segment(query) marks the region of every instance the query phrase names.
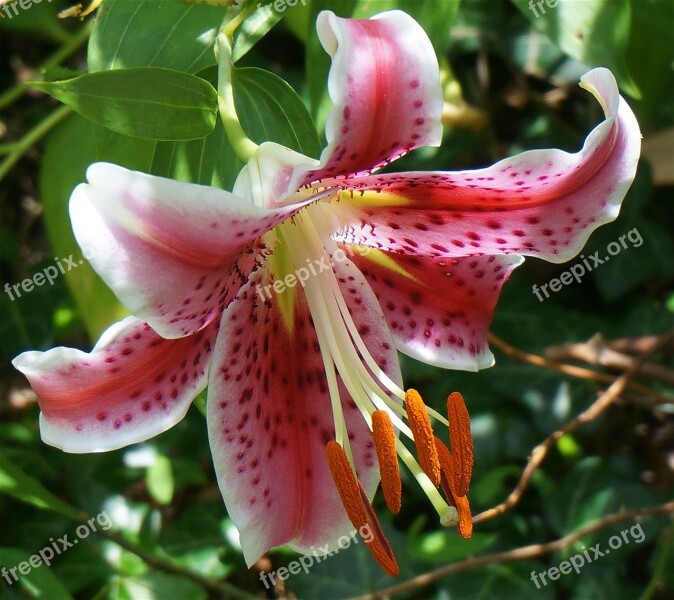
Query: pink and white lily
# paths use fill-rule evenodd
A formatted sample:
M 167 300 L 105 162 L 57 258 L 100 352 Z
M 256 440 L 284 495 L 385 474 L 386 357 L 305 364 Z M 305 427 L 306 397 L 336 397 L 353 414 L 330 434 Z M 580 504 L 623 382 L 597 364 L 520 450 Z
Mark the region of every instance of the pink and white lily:
M 609 70 L 597 68 L 583 76 L 581 85 L 595 96 L 606 114 L 575 155 L 554 149 L 529 151 L 484 169 L 455 172 L 375 173 L 381 167 L 419 146 L 440 145 L 442 98 L 437 60 L 427 35 L 411 17 L 397 10 L 365 20 L 342 19 L 327 11 L 318 15 L 318 36 L 332 60 L 328 86 L 334 105 L 327 122 L 327 145 L 319 162 L 273 143 L 263 143 L 238 177 L 232 192 L 164 179 L 101 163 L 92 165 L 69 201 L 74 232 L 81 247 L 109 245 L 121 249 L 113 255 L 94 255 L 93 266 L 134 315 L 109 328 L 89 354 L 69 347 L 21 354 L 13 362 L 27 377 L 39 397 L 42 440 L 69 452 L 108 451 L 145 440 L 180 422 L 196 395 L 208 386 L 208 431 L 218 480 L 229 514 L 240 531 L 245 560 L 251 565 L 270 547 L 286 544 L 301 552 L 333 543 L 351 527 L 326 457 L 326 444 L 337 442 L 362 485 L 364 507 L 381 478 L 371 429 L 373 412 L 384 411 L 400 433 L 414 437 L 399 400 L 405 399 L 397 350 L 430 364 L 453 369 L 477 370 L 493 364 L 486 334 L 501 287 L 525 254 L 560 263 L 576 255 L 596 228 L 614 219 L 635 173 L 640 147 L 640 131 Z M 396 448 L 446 522 L 457 520 L 414 458 L 398 440 Z M 280 294 L 274 291 L 274 281 L 284 281 Z

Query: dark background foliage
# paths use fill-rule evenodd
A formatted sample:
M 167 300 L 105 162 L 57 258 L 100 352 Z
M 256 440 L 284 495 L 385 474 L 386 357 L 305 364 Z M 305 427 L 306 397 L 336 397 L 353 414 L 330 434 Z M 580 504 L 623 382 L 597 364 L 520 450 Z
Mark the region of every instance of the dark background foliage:
M 505 287 L 491 330 L 509 345 L 539 356 L 564 343 L 583 343 L 599 333 L 605 341 L 628 338 L 637 356 L 638 342 L 672 330 L 674 305 L 674 104 L 671 98 L 674 81 L 674 4 L 669 0 L 571 0 L 537 18 L 524 0 L 344 1 L 313 0 L 310 7 L 292 9 L 238 64 L 265 68 L 288 81 L 305 101 L 320 133 L 325 113 L 325 59 L 318 47 L 312 23 L 318 10 L 328 7 L 343 15 L 367 16 L 397 6 L 414 14 L 431 35 L 446 75 L 446 98 L 454 108 L 441 149 L 419 151 L 395 164 L 396 170 L 477 168 L 529 148 L 554 147 L 575 151 L 602 116 L 599 106 L 576 82 L 590 66 L 606 65 L 616 73 L 623 94 L 636 111 L 644 136 L 644 155 L 619 218 L 593 235 L 583 253 L 588 256 L 636 228 L 644 244 L 626 248 L 584 279 L 540 302 L 531 290 L 570 268 L 529 258 Z M 0 578 L 0 598 L 186 598 L 218 597 L 217 584 L 226 596 L 342 598 L 383 589 L 394 583 L 378 570 L 361 542 L 286 582 L 284 589 L 265 590 L 258 577 L 260 569 L 276 569 L 297 557 L 290 550 L 276 549 L 248 571 L 216 486 L 202 413 L 195 406 L 179 426 L 141 446 L 98 455 L 67 455 L 40 442 L 36 398 L 8 361 L 22 350 L 65 345 L 88 349 L 102 329 L 124 312 L 87 266 L 15 300 L 0 293 L 0 566 L 12 567 L 93 516 L 105 510 L 119 532 L 117 542 L 99 532 L 10 587 Z M 55 14 L 69 3 L 53 0 L 0 21 L 0 264 L 2 286 L 19 282 L 77 250 L 69 228 L 66 199 L 88 164 L 102 158 L 149 171 L 229 188 L 240 166 L 215 137 L 186 144 L 202 144 L 206 163 L 169 164 L 163 159 L 183 142 L 143 142 L 112 133 L 62 109 L 56 101 L 20 82 L 63 79 L 82 71 L 106 68 L 105 43 L 87 60 L 85 43 L 96 14 L 83 22 L 58 20 Z M 671 501 L 674 485 L 673 346 L 670 342 L 650 359 L 665 376 L 637 375 L 644 389 L 629 388 L 596 420 L 558 439 L 519 503 L 507 513 L 481 523 L 468 542 L 442 528 L 414 482 L 406 480 L 403 510 L 396 518 L 382 517 L 402 568 L 398 582 L 461 560 L 556 540 L 614 512 Z M 405 381 L 440 411 L 449 392 L 460 389 L 469 403 L 476 443 L 476 464 L 471 501 L 475 515 L 501 502 L 514 488 L 535 446 L 591 404 L 609 383 L 565 374 L 513 358 L 495 347 L 496 366 L 478 374 L 443 371 L 403 358 Z M 399 593 L 409 598 L 674 599 L 674 530 L 670 515 L 627 520 L 587 535 L 554 553 L 512 562 L 498 560 Z M 646 536 L 538 589 L 529 577 L 599 543 L 639 522 Z M 169 1 L 138 2 L 147 13 L 146 31 L 163 26 Z M 297 120 L 284 127 L 280 117 L 272 134 L 289 145 L 302 126 Z M 224 9 L 200 5 L 193 13 L 218 25 Z M 210 78 L 208 60 L 173 67 Z M 623 366 L 582 364 L 598 373 L 619 376 Z M 123 60 L 145 64 L 142 52 L 120 48 Z M 316 155 L 320 147 L 307 132 L 304 152 Z M 122 12 L 122 0 L 105 0 L 101 11 L 114 4 Z M 260 126 L 244 115 L 241 120 L 252 130 Z M 387 515 L 379 496 L 374 506 Z

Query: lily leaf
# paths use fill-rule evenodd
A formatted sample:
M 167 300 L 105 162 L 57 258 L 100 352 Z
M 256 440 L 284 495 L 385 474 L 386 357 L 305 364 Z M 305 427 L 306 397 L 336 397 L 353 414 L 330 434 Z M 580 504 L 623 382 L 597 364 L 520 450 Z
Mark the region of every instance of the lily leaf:
M 194 73 L 216 62 L 213 49 L 218 28 L 224 17 L 225 11 L 220 7 L 182 3 L 175 0 L 106 0 L 98 11 L 98 17 L 89 43 L 88 56 L 89 68 L 91 72 L 114 69 L 144 66 L 164 67 Z
M 315 126 L 306 108 L 299 97 L 289 84 L 271 72 L 255 68 L 234 69 L 233 80 L 236 108 L 243 128 L 251 138 L 258 143 L 266 141 L 274 141 L 306 155 L 317 158 L 321 150 Z
M 101 332 L 112 323 L 127 316 L 128 312 L 94 271 L 87 260 L 79 264 L 82 253 L 73 235 L 68 214 L 68 199 L 75 186 L 85 180 L 85 172 L 89 164 L 98 161 L 114 162 L 130 169 L 148 171 L 152 154 L 156 143 L 116 134 L 78 115 L 72 115 L 55 130 L 47 140 L 40 177 L 40 191 L 43 202 L 45 222 L 55 256 L 67 258 L 72 254 L 79 266 L 63 275 L 73 297 L 79 308 L 91 339 L 96 340 Z
M 233 82 L 236 109 L 244 131 L 255 142 L 273 141 L 309 156 L 318 157 L 321 149 L 314 124 L 306 108 L 294 90 L 283 80 L 269 72 L 254 68 L 234 69 Z M 151 172 L 157 175 L 169 177 L 176 180 L 212 186 L 230 190 L 243 164 L 235 154 L 227 138 L 222 124 L 219 119 L 214 132 L 204 139 L 186 142 L 158 142 L 153 158 Z M 215 82 L 217 77 L 216 68 L 210 68 L 199 74 L 208 81 Z
M 199 77 L 178 71 L 154 67 L 140 67 L 86 74 L 76 78 L 57 82 L 35 82 L 33 86 L 51 95 L 71 107 L 80 114 L 116 133 L 142 139 L 165 140 L 190 140 L 203 138 L 214 130 L 217 110 L 217 93 L 213 86 Z
M 166 0 L 107 0 L 98 11 L 98 18 L 91 37 L 88 55 L 90 72 L 139 66 L 152 66 L 169 68 L 194 73 L 215 64 L 214 43 L 227 9 L 223 7 Z M 260 7 L 247 17 L 237 29 L 234 38 L 233 58 L 236 62 L 242 57 L 284 16 L 283 12 L 271 9 L 263 1 Z
M 26 597 L 48 600 L 72 600 L 72 595 L 54 573 L 51 569 L 45 567 L 43 563 L 38 568 L 32 568 L 24 575 L 19 572 L 17 585 L 27 590 Z M 17 566 L 23 563 L 28 563 L 31 557 L 26 551 L 16 548 L 0 548 L 0 564 L 8 567 Z M 14 597 L 10 593 L 9 598 Z
M 34 506 L 40 509 L 53 511 L 71 519 L 77 520 L 81 517 L 77 510 L 61 500 L 50 492 L 36 479 L 25 473 L 15 465 L 3 454 L 0 458 L 0 493 L 5 493 L 23 502 Z
M 610 68 L 624 91 L 635 98 L 640 98 L 641 94 L 629 71 L 625 57 L 630 35 L 631 21 L 631 3 L 611 0 L 595 0 L 587 2 L 532 3 L 528 0 L 514 0 L 515 4 L 537 29 L 546 35 L 569 56 L 592 67 L 603 66 Z

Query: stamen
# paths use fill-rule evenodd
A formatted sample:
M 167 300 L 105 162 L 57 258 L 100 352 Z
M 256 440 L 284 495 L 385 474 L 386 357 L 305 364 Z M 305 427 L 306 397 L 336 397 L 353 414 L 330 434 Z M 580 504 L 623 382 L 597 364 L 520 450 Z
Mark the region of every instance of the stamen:
M 405 406 L 409 424 L 414 436 L 414 441 L 418 452 L 420 465 L 436 487 L 440 485 L 440 477 L 441 469 L 434 440 L 434 436 L 429 416 L 424 403 L 417 391 L 413 389 L 409 389 L 406 393 L 405 398 Z
M 449 429 L 454 468 L 453 472 L 454 484 L 452 488 L 455 496 L 465 496 L 468 491 L 474 462 L 473 453 L 473 443 L 470 425 L 470 418 L 462 395 L 458 392 L 453 392 L 448 399 Z
M 446 445 L 438 438 L 434 436 L 434 440 L 438 454 L 439 461 L 441 466 L 441 487 L 447 498 L 452 500 L 455 494 L 454 481 L 455 483 L 454 470 L 454 463 L 452 455 Z
M 402 485 L 396 448 L 396 437 L 392 421 L 385 411 L 377 410 L 372 413 L 372 430 L 378 458 L 383 492 L 385 500 L 390 511 L 394 514 L 398 514 L 401 508 L 402 490 Z
M 399 569 L 391 547 L 388 541 L 360 483 L 357 479 L 342 447 L 336 441 L 329 441 L 326 447 L 328 464 L 344 507 L 351 522 L 363 538 L 372 555 L 384 571 L 391 576 L 398 575 Z M 366 526 L 372 534 L 370 541 L 362 534 Z
M 436 437 L 435 441 L 442 469 L 441 486 L 450 504 L 456 508 L 457 516 L 455 524 L 460 535 L 466 539 L 471 537 L 473 528 L 472 523 L 472 516 L 467 496 L 460 496 L 455 493 L 453 487 L 455 465 L 452 455 L 447 447 L 441 440 Z
M 402 442 L 400 439 L 396 439 L 396 447 L 398 454 L 415 479 L 422 490 L 426 495 L 440 517 L 440 521 L 443 526 L 451 526 L 457 523 L 455 507 L 449 505 L 442 497 L 433 483 L 419 465 L 412 454 Z
M 457 527 L 458 532 L 465 540 L 472 536 L 473 529 L 472 516 L 469 502 L 467 496 L 458 496 L 454 498 L 459 516 L 459 521 Z

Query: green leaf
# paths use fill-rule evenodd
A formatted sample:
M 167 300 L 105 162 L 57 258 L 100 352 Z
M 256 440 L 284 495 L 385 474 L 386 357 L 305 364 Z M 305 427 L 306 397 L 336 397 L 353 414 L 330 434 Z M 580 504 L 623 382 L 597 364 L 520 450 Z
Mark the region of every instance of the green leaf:
M 260 7 L 245 19 L 235 32 L 232 57 L 235 63 L 241 58 L 277 23 L 285 16 L 286 11 L 277 11 L 269 4 L 262 2 Z M 289 13 L 295 11 L 290 9 Z
M 163 67 L 193 73 L 216 63 L 213 48 L 218 29 L 225 13 L 224 9 L 211 6 L 182 3 L 175 0 L 106 0 L 98 11 L 98 17 L 90 41 L 88 53 L 89 72 L 113 69 L 147 66 Z
M 421 536 L 412 543 L 408 555 L 414 556 L 416 560 L 426 563 L 451 562 L 459 560 L 469 555 L 475 555 L 489 548 L 497 540 L 497 535 L 485 533 L 475 533 L 468 539 L 461 539 L 456 532 L 442 529 Z
M 312 157 L 318 157 L 321 149 L 313 122 L 300 98 L 286 82 L 269 72 L 254 68 L 234 69 L 233 82 L 236 109 L 245 133 L 257 143 L 272 141 Z M 224 189 L 231 189 L 239 172 L 244 165 L 235 154 L 227 138 L 219 118 L 214 133 L 201 140 L 186 142 L 158 143 L 153 157 L 152 173 L 182 181 L 214 186 Z M 217 74 L 213 67 L 200 73 L 208 81 L 215 82 Z
M 78 115 L 73 115 L 61 124 L 47 139 L 39 182 L 44 211 L 44 218 L 55 257 L 67 257 L 72 254 L 77 263 L 83 256 L 73 235 L 68 212 L 68 200 L 75 186 L 84 181 L 86 168 L 92 163 L 98 161 L 113 162 L 130 169 L 148 171 L 155 143 L 118 135 Z M 81 266 L 68 272 L 63 276 L 80 310 L 88 332 L 92 340 L 97 339 L 100 333 L 112 323 L 128 315 L 127 311 L 93 270 L 86 260 Z
M 156 600 L 167 598 L 198 600 L 204 600 L 208 597 L 206 591 L 199 585 L 185 578 L 158 572 L 151 572 L 135 578 L 119 578 L 116 594 L 110 596 L 118 599 L 127 598 L 131 599 Z
M 10 495 L 20 501 L 34 506 L 43 510 L 49 510 L 78 521 L 81 516 L 77 510 L 61 500 L 50 492 L 36 479 L 25 473 L 18 467 L 10 462 L 5 455 L 0 455 L 0 492 Z
M 533 3 L 533 10 L 530 0 L 513 0 L 515 4 L 537 29 L 545 34 L 568 55 L 592 67 L 603 66 L 610 68 L 624 91 L 637 99 L 641 94 L 630 73 L 626 60 L 626 49 L 629 41 L 631 20 L 631 4 L 625 1 L 603 0 L 560 2 L 555 1 L 553 7 L 545 1 Z
M 76 78 L 57 82 L 36 82 L 34 86 L 70 106 L 80 114 L 116 133 L 142 139 L 165 140 L 191 140 L 203 138 L 214 130 L 217 110 L 217 93 L 211 84 L 198 77 L 178 71 L 154 67 L 140 67 L 135 68 L 86 74 Z
M 255 68 L 234 69 L 233 81 L 236 109 L 244 130 L 251 139 L 256 142 L 273 141 L 311 157 L 318 158 L 321 148 L 315 126 L 306 108 L 297 94 L 287 82 L 270 72 Z
M 171 462 L 166 456 L 158 456 L 155 462 L 149 468 L 147 472 L 146 478 L 148 490 L 154 499 L 158 502 L 165 505 L 170 503 L 173 497 L 174 489 L 174 480 Z
M 29 565 L 22 567 L 26 574 L 21 574 L 17 568 L 15 572 L 19 582 L 15 582 L 9 572 L 7 575 L 15 586 L 23 588 L 26 593 L 26 597 L 48 600 L 72 600 L 72 596 L 58 578 L 54 575 L 53 571 L 43 563 L 39 563 L 34 559 L 34 563 L 40 566 L 32 567 L 28 562 L 31 556 L 23 550 L 14 548 L 0 548 L 0 564 L 9 569 L 25 563 Z
M 642 93 L 642 99 L 632 105 L 643 131 L 651 130 L 674 123 L 674 107 L 671 101 L 671 91 L 674 87 L 674 35 L 672 35 L 672 25 L 674 21 L 674 3 L 670 0 L 634 0 L 629 44 L 627 52 L 627 62 Z

